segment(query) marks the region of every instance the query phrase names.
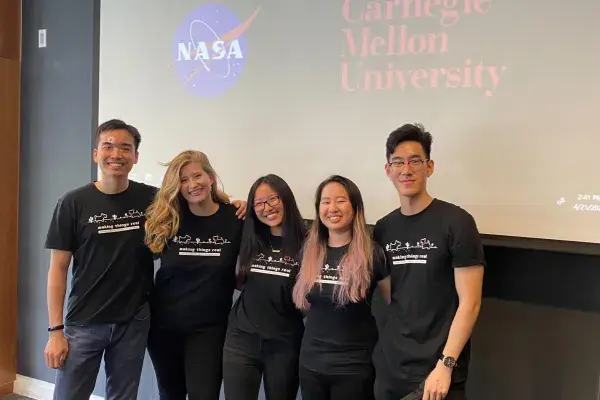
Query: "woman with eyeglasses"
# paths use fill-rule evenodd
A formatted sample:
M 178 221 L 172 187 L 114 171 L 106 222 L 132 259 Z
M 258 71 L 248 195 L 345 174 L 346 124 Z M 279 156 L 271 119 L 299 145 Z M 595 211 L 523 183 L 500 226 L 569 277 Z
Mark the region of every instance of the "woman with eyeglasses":
M 362 196 L 357 186 L 349 179 L 336 175 L 327 179 L 318 186 L 315 198 L 316 219 L 311 228 L 302 252 L 300 272 L 292 294 L 296 305 L 307 312 L 306 329 L 302 342 L 299 365 L 300 387 L 303 400 L 365 400 L 374 399 L 374 368 L 371 361 L 372 355 L 378 336 L 376 322 L 371 311 L 371 303 L 375 289 L 379 287 L 387 303 L 390 302 L 388 270 L 383 249 L 373 241 L 370 231 L 365 221 Z
M 238 275 L 241 286 L 241 293 L 230 314 L 223 355 L 224 391 L 227 400 L 257 400 L 261 382 L 264 378 L 264 389 L 267 400 L 295 400 L 298 392 L 298 364 L 299 350 L 304 327 L 302 314 L 295 306 L 292 299 L 292 292 L 299 265 L 297 257 L 305 237 L 307 229 L 296 203 L 294 195 L 287 183 L 277 175 L 271 174 L 260 178 L 250 188 L 247 203 L 250 210 L 246 215 L 240 254 Z

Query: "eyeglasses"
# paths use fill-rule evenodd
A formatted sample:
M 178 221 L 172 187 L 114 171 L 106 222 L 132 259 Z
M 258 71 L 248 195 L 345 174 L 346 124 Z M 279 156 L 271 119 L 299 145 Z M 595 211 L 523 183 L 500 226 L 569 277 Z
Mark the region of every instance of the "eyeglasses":
M 394 170 L 399 171 L 403 169 L 406 164 L 408 164 L 412 171 L 417 172 L 423 169 L 424 166 L 427 161 L 430 161 L 427 159 L 412 159 L 407 162 L 401 161 L 393 161 L 388 163 L 389 166 Z
M 265 201 L 256 202 L 252 205 L 256 211 L 260 211 L 264 210 L 266 204 L 269 204 L 269 206 L 273 207 L 277 206 L 280 202 L 280 200 L 279 196 L 271 196 Z

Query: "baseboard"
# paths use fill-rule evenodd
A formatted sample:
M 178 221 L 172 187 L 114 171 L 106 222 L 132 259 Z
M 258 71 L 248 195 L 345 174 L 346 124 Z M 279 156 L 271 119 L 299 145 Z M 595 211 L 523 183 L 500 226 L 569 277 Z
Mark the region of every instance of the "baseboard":
M 17 375 L 17 379 L 14 383 L 14 388 L 13 392 L 16 394 L 38 400 L 53 400 L 54 384 L 47 382 L 20 375 Z M 92 395 L 89 400 L 104 400 L 103 397 Z
M 10 382 L 0 386 L 0 398 L 9 394 L 13 393 L 13 386 L 14 382 Z

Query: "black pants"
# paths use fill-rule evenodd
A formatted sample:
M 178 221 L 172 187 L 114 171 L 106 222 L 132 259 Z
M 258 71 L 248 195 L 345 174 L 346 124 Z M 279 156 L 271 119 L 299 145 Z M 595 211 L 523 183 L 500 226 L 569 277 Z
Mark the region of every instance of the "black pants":
M 374 390 L 373 386 L 375 377 L 373 372 L 356 375 L 332 375 L 320 373 L 300 366 L 300 384 L 302 400 L 374 400 Z
M 264 377 L 264 391 L 267 400 L 295 400 L 298 392 L 298 362 L 301 337 L 288 339 L 264 339 L 257 335 L 248 333 L 238 329 L 230 328 L 227 333 L 223 351 L 224 391 L 226 400 L 257 400 L 261 382 Z
M 187 395 L 190 400 L 218 400 L 222 382 L 222 352 L 226 329 L 226 325 L 210 327 L 193 333 L 182 333 L 151 327 L 148 342 L 148 351 L 154 366 L 161 400 L 185 400 Z
M 397 400 L 402 398 L 417 389 L 420 383 L 404 383 L 395 381 L 393 382 L 378 376 L 375 383 L 375 396 L 376 400 Z M 466 382 L 457 382 L 451 384 L 447 395 L 444 400 L 466 400 Z

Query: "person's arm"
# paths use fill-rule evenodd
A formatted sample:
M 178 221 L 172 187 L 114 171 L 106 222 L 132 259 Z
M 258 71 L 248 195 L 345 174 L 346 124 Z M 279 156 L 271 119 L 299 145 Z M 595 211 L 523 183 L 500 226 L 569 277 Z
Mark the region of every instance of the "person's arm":
M 241 292 L 243 290 L 245 278 L 245 273 L 243 272 L 242 271 L 240 263 L 240 257 L 238 256 L 236 263 L 235 273 L 236 275 L 236 290 L 237 290 Z
M 443 357 L 452 357 L 454 361 L 458 359 L 471 335 L 475 324 L 478 318 L 481 304 L 484 269 L 484 257 L 483 248 L 478 230 L 472 217 L 467 214 L 460 223 L 456 223 L 451 231 L 450 249 L 452 256 L 452 267 L 454 268 L 455 286 L 459 302 L 449 332 L 442 354 Z M 425 385 L 423 400 L 440 400 L 445 398 L 450 387 L 453 367 L 446 366 L 442 360 L 438 360 L 436 366 L 427 379 Z
M 388 306 L 391 302 L 391 280 L 390 276 L 387 276 L 387 277 L 381 280 L 377 283 L 378 287 L 379 290 L 383 297 L 385 301 Z
M 467 267 L 455 268 L 455 284 L 459 299 L 459 304 L 449 331 L 448 338 L 442 354 L 445 357 L 451 357 L 455 360 L 457 360 L 472 333 L 473 328 L 478 318 L 481 303 L 482 291 L 483 273 L 484 269 L 482 265 L 476 265 Z M 422 400 L 439 400 L 444 399 L 448 392 L 451 382 L 452 368 L 445 366 L 442 360 L 438 360 L 435 368 L 427 379 L 425 386 L 425 392 Z
M 49 324 L 49 328 L 59 327 L 65 323 L 63 313 L 67 282 L 67 276 L 76 242 L 74 224 L 77 219 L 71 202 L 63 198 L 57 203 L 47 235 L 46 242 L 46 248 L 50 249 L 50 265 L 47 282 L 47 301 Z M 58 328 L 49 332 L 49 339 L 44 352 L 47 365 L 51 368 L 62 368 L 68 352 L 68 342 L 64 335 L 64 328 Z
M 455 268 L 455 284 L 459 300 L 459 305 L 451 325 L 447 341 L 442 354 L 457 359 L 471 335 L 474 326 L 478 318 L 481 304 L 484 269 L 482 265 L 459 268 Z
M 49 317 L 49 327 L 56 327 L 63 324 L 63 314 L 64 302 L 66 291 L 68 271 L 71 259 L 71 253 L 67 251 L 57 250 L 52 250 L 47 286 L 47 301 Z M 68 343 L 64 335 L 63 329 L 59 329 L 49 332 L 49 337 L 45 352 L 46 363 L 49 367 L 54 369 L 63 367 L 68 351 Z
M 67 276 L 72 256 L 70 252 L 61 250 L 52 250 L 51 255 L 50 266 L 48 274 L 47 291 L 47 301 L 49 317 L 49 327 L 57 326 L 63 324 L 63 317 L 64 301 L 66 293 L 67 280 Z

